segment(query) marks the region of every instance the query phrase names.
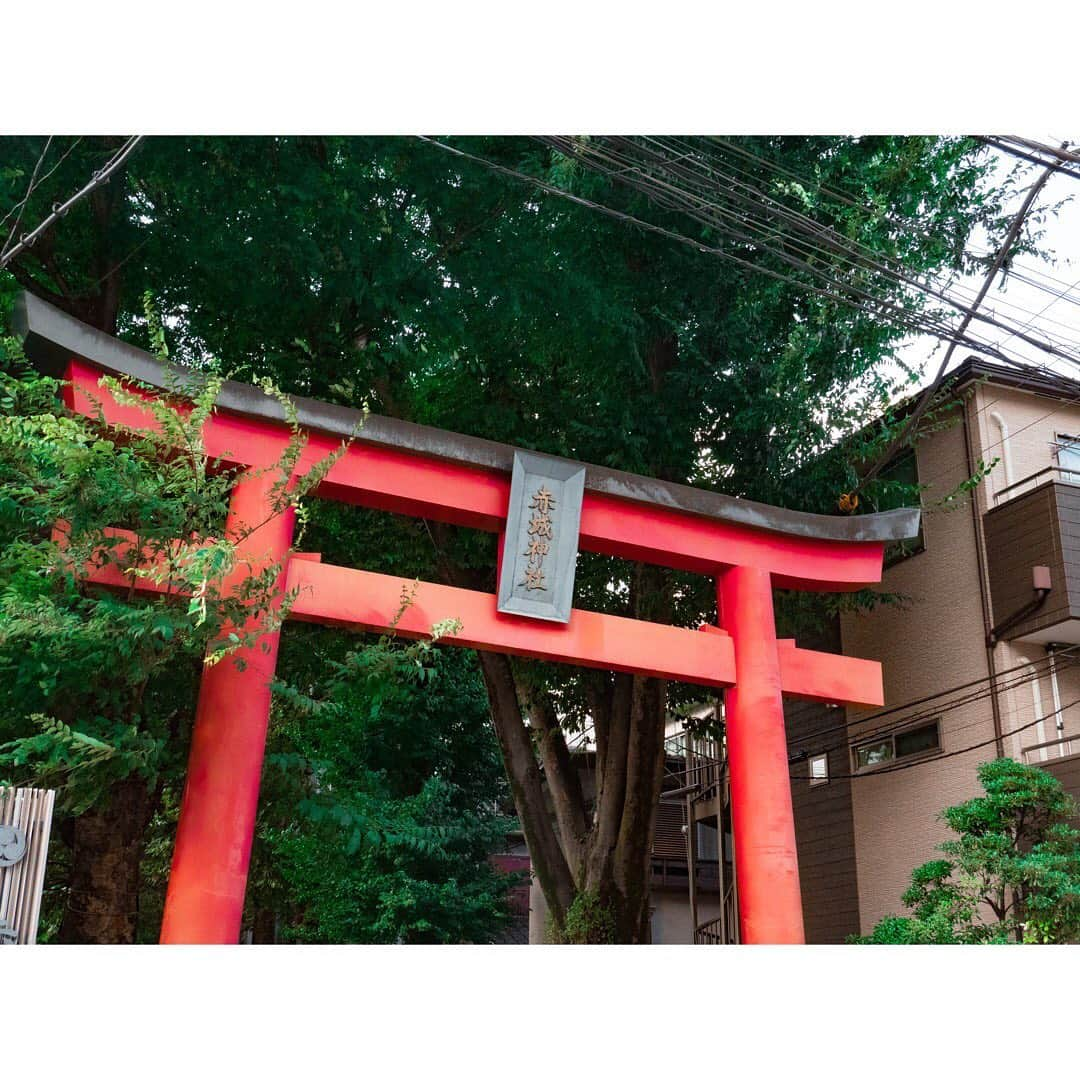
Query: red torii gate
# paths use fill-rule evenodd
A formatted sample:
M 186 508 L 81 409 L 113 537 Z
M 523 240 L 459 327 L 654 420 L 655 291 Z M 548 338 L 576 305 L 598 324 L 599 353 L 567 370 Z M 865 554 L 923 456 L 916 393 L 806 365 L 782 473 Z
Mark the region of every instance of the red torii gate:
M 575 609 L 566 624 L 499 613 L 494 595 L 423 582 L 402 614 L 401 593 L 412 581 L 319 562 L 318 557 L 292 554 L 293 515 L 286 511 L 244 535 L 244 524 L 264 521 L 275 476 L 269 473 L 291 438 L 280 405 L 252 386 L 226 383 L 203 433 L 208 454 L 247 470 L 233 490 L 226 529 L 239 540 L 236 579 L 274 564 L 284 565 L 282 591 L 300 590 L 289 617 L 364 631 L 394 627 L 402 636 L 426 636 L 435 622 L 458 619 L 462 630 L 442 642 L 728 689 L 725 704 L 741 936 L 745 943 L 802 943 L 804 939 L 782 695 L 867 707 L 884 704 L 879 663 L 801 649 L 775 635 L 772 589 L 855 590 L 880 580 L 884 544 L 917 534 L 918 510 L 842 518 L 796 512 L 588 465 L 580 518 L 580 548 L 717 577 L 719 626 L 696 631 Z M 255 818 L 279 634 L 241 651 L 243 670 L 226 661 L 204 670 L 161 932 L 162 943 L 235 943 L 238 939 Z M 316 491 L 315 495 L 504 534 L 509 501 L 512 447 L 371 415 Z M 153 423 L 150 412 L 118 403 L 98 382 L 107 373 L 163 389 L 176 385 L 179 371 L 150 355 L 85 325 L 26 293 L 15 310 L 27 355 L 43 369 L 66 378 L 65 402 L 78 413 L 100 410 L 108 423 L 138 428 Z M 354 410 L 296 398 L 297 415 L 309 439 L 294 472 L 301 477 L 353 433 L 361 416 Z

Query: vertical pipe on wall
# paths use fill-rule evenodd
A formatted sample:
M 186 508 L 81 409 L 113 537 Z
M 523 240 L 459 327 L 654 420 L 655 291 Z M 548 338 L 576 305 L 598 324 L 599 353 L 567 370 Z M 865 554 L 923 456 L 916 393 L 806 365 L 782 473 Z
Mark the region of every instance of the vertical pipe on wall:
M 1011 487 L 1014 477 L 1012 464 L 1011 449 L 1009 442 L 1009 429 L 1003 417 L 997 410 L 989 412 L 989 417 L 998 426 L 1000 433 L 1000 443 L 1002 451 L 1002 461 L 1004 469 L 1005 487 Z
M 1025 673 L 1030 672 L 1034 714 L 1037 721 L 1036 728 L 1036 742 L 1041 743 L 1046 742 L 1045 721 L 1045 714 L 1043 708 L 1042 698 L 1037 671 L 1032 664 L 1025 669 Z M 1039 757 L 1041 761 L 1047 761 L 1047 750 L 1044 745 L 1039 751 Z M 1017 756 L 1022 760 L 1022 751 Z
M 770 574 L 752 567 L 732 567 L 721 574 L 717 587 L 720 624 L 733 638 L 736 673 L 736 684 L 727 690 L 725 706 L 741 941 L 750 944 L 803 944 L 805 939 L 779 667 Z
M 993 626 L 988 590 L 982 524 L 976 490 L 969 495 L 973 525 L 978 579 L 984 628 L 985 651 L 989 680 L 988 684 L 996 753 L 999 758 L 1004 756 L 1001 715 L 994 652 L 994 645 L 990 643 L 990 632 Z M 961 411 L 964 439 L 966 466 L 969 478 L 974 473 L 974 456 L 967 401 L 964 400 Z
M 1059 756 L 1065 756 L 1066 744 L 1063 740 L 1064 734 L 1064 724 L 1058 683 L 1055 650 L 1055 646 L 1051 643 L 1046 646 L 1049 670 L 1057 736 L 1059 740 Z
M 271 700 L 271 692 L 280 635 L 275 630 L 203 671 L 160 938 L 162 943 L 236 944 L 239 938 Z M 295 515 L 291 508 L 275 513 L 272 508 L 273 487 L 281 479 L 268 470 L 247 473 L 233 489 L 225 533 L 236 540 L 236 568 L 224 587 L 236 590 L 246 578 L 277 564 L 282 569 L 276 588 L 283 591 L 285 565 L 292 540 Z
M 687 822 L 686 844 L 688 869 L 688 894 L 690 921 L 690 944 L 696 944 L 699 921 L 697 882 L 698 849 L 697 844 L 697 824 L 694 811 L 694 792 L 688 792 L 685 802 L 685 811 Z M 690 752 L 690 737 L 688 732 L 687 737 L 687 762 L 689 766 Z M 690 779 L 688 767 L 686 784 L 689 786 L 695 782 Z

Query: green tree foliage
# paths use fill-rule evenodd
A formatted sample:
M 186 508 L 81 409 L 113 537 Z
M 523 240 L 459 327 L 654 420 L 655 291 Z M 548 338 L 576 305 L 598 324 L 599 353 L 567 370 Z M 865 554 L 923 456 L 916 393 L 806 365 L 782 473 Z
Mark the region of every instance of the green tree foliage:
M 999 758 L 981 765 L 977 772 L 985 794 L 944 810 L 941 817 L 957 837 L 938 846 L 946 857 L 918 866 L 902 899 L 913 915 L 883 919 L 860 943 L 879 944 L 1036 943 L 1072 942 L 1080 938 L 1080 831 L 1075 826 L 1077 808 L 1056 778 L 1042 769 Z
M 253 639 L 225 628 L 230 616 L 238 621 L 248 602 L 260 628 L 279 619 L 269 573 L 251 578 L 242 590 L 231 595 L 223 586 L 235 565 L 235 537 L 224 536 L 225 513 L 233 477 L 228 470 L 209 470 L 200 435 L 220 384 L 211 378 L 185 418 L 161 401 L 150 408 L 162 425 L 159 431 L 117 433 L 99 421 L 58 410 L 56 381 L 25 372 L 3 375 L 3 413 L 0 419 L 0 665 L 4 677 L 6 724 L 36 716 L 42 731 L 6 743 L 2 761 L 20 777 L 61 789 L 66 807 L 78 814 L 106 795 L 110 784 L 136 774 L 152 786 L 170 749 L 169 726 L 179 718 L 172 680 L 158 676 L 189 660 L 200 663 L 209 646 L 214 663 Z M 120 587 L 109 590 L 88 583 L 86 570 L 113 571 Z M 123 400 L 131 393 L 115 382 L 109 388 Z
M 374 943 L 442 943 L 491 941 L 506 922 L 506 893 L 513 880 L 487 863 L 488 853 L 503 848 L 510 823 L 497 809 L 508 794 L 475 662 L 470 653 L 433 649 L 433 642 L 454 627 L 436 628 L 432 639 L 405 644 L 388 636 L 334 660 L 341 639 L 311 627 L 299 636 L 313 661 L 308 670 L 319 686 L 318 696 L 280 685 L 259 827 L 260 859 L 281 877 L 263 898 L 257 888 L 252 902 L 279 908 L 280 935 L 287 940 Z

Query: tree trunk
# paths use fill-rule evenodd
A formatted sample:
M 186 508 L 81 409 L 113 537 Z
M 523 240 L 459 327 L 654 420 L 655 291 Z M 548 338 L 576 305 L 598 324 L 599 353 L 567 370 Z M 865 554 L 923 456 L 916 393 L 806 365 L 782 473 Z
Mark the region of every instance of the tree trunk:
M 606 677 L 606 692 L 596 692 L 597 786 L 592 813 L 587 813 L 575 756 L 568 751 L 553 708 L 540 692 L 519 686 L 508 658 L 482 652 L 479 657 L 508 776 L 536 875 L 550 910 L 554 940 L 582 943 L 644 944 L 651 941 L 649 891 L 653 828 L 663 778 L 666 683 L 656 679 L 619 675 Z M 656 618 L 669 609 L 669 575 L 657 567 L 636 568 L 633 607 L 637 616 Z M 527 712 L 531 725 L 526 729 L 522 714 Z M 543 763 L 542 781 L 537 762 Z
M 276 944 L 277 940 L 277 918 L 275 912 L 269 908 L 261 907 L 255 911 L 252 929 L 252 943 L 257 945 Z
M 141 778 L 130 777 L 113 785 L 107 802 L 74 819 L 72 829 L 72 860 L 68 898 L 59 936 L 60 942 L 68 944 L 131 944 L 135 943 L 140 877 L 140 865 L 143 854 L 145 833 L 157 800 Z
M 644 944 L 651 941 L 649 887 L 654 823 L 663 781 L 666 684 L 661 680 L 610 673 L 590 675 L 586 688 L 596 737 L 595 798 L 587 806 L 578 772 L 581 757 L 568 751 L 557 713 L 545 691 L 526 685 L 507 657 L 481 651 L 479 658 L 496 733 L 533 866 L 550 912 L 554 941 Z M 672 616 L 672 580 L 667 569 L 639 564 L 634 569 L 630 605 L 634 617 L 665 623 Z M 491 589 L 485 574 L 465 570 L 449 557 L 451 527 L 430 523 L 441 579 L 458 587 Z M 659 394 L 666 374 L 677 361 L 676 338 L 664 334 L 653 341 L 645 356 L 649 381 L 655 396 Z M 655 471 L 669 480 L 678 477 L 658 462 Z

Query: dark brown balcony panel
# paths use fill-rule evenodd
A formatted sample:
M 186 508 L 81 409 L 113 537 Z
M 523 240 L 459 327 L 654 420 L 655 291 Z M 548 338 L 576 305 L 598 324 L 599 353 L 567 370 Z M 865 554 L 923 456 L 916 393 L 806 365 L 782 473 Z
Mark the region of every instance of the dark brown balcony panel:
M 1039 760 L 1033 755 L 1029 756 L 1025 753 L 1025 760 L 1030 764 L 1039 765 L 1059 780 L 1067 793 L 1080 804 L 1080 753 L 1078 747 L 1079 739 L 1073 738 L 1068 740 L 1058 740 L 1046 746 L 1047 760 Z M 1080 824 L 1080 820 L 1073 820 L 1072 825 Z M 1067 756 L 1057 756 L 1062 752 Z
M 988 511 L 983 518 L 994 625 L 1001 624 L 1034 600 L 1032 567 L 1045 566 L 1050 568 L 1052 591 L 1039 607 L 1001 633 L 1003 639 L 1025 638 L 1040 641 L 1080 641 L 1080 617 L 1080 486 L 1051 480 L 1023 493 Z

